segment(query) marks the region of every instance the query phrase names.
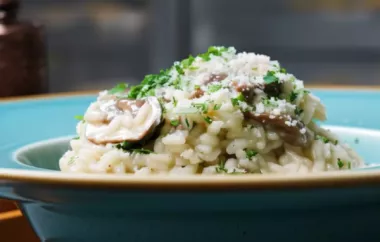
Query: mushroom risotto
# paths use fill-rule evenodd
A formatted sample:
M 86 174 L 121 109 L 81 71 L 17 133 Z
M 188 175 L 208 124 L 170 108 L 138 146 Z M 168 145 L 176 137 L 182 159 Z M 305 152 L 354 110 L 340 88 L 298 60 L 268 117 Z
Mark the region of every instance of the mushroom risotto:
M 317 97 L 304 88 L 303 82 L 280 66 L 279 62 L 270 60 L 269 56 L 243 52 L 237 54 L 235 48 L 217 47 L 213 46 L 205 53 L 174 63 L 172 67 L 157 74 L 147 75 L 139 85 L 129 87 L 125 84 L 120 84 L 109 90 L 101 92 L 96 101 L 90 105 L 77 126 L 78 137 L 70 141 L 71 150 L 67 151 L 60 160 L 60 169 L 65 172 L 94 173 L 132 173 L 140 175 L 153 174 L 189 174 L 308 173 L 335 170 L 345 170 L 362 166 L 364 161 L 350 148 L 341 143 L 334 134 L 318 126 L 316 122 L 326 120 L 325 108 Z

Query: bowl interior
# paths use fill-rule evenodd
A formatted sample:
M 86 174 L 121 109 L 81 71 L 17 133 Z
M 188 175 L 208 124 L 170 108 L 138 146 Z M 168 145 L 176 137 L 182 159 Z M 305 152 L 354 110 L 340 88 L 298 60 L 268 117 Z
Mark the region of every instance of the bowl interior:
M 35 168 L 59 171 L 59 159 L 69 148 L 69 142 L 72 137 L 63 137 L 61 138 L 52 139 L 28 145 L 21 148 L 14 153 L 14 161 L 26 166 Z M 358 152 L 360 156 L 364 159 L 367 165 L 364 169 L 373 169 L 380 168 L 380 154 L 379 150 L 380 146 L 380 131 L 374 130 L 354 128 L 338 126 L 324 126 L 330 129 L 339 136 L 341 141 L 349 145 Z
M 51 170 L 59 171 L 59 160 L 62 155 L 69 149 L 69 143 L 72 137 L 61 137 L 63 138 L 52 139 L 28 145 L 21 148 L 14 153 L 14 160 L 22 164 L 22 165 L 29 166 L 35 168 L 39 168 Z

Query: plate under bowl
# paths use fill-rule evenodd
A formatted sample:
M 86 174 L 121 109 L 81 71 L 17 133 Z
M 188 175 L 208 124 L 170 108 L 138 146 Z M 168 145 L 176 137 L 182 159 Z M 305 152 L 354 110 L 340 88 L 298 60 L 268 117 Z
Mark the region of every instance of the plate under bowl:
M 14 161 L 12 155 L 15 150 L 23 146 L 34 142 L 73 134 L 76 121 L 72 117 L 77 114 L 82 113 L 95 96 L 65 97 L 0 103 L 2 134 L 0 138 L 0 196 L 16 200 L 42 241 L 163 241 L 167 242 L 190 241 L 312 241 L 380 241 L 380 235 L 377 231 L 380 214 L 380 171 L 374 170 L 316 174 L 307 176 L 239 176 L 217 177 L 157 177 L 147 178 L 130 176 L 84 175 L 65 174 L 55 171 L 49 171 Z M 329 125 L 352 126 L 373 129 L 380 128 L 380 115 L 367 105 L 380 106 L 380 91 L 317 90 L 317 94 L 327 106 L 329 115 Z M 376 139 L 369 140 L 361 138 L 363 156 L 372 158 L 380 155 L 376 148 Z M 368 150 L 364 142 L 368 142 L 374 146 Z M 376 165 L 377 159 L 371 161 Z

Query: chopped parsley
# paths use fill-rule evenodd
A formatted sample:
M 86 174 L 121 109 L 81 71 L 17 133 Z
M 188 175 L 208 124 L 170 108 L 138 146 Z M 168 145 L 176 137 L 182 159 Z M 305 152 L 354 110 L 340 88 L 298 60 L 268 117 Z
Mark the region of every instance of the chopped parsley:
M 280 71 L 280 73 L 282 73 L 286 74 L 287 72 L 288 71 L 284 68 L 281 68 Z
M 251 149 L 245 149 L 247 159 L 251 160 L 252 158 L 253 157 L 257 155 L 258 153 L 258 152 Z
M 181 85 L 183 81 L 180 77 L 185 73 L 185 69 L 193 70 L 198 68 L 193 66 L 192 65 L 196 58 L 190 55 L 187 59 L 183 59 L 180 63 L 176 63 L 170 68 L 165 70 L 161 70 L 158 74 L 152 74 L 146 75 L 140 84 L 131 86 L 126 97 L 132 99 L 137 99 L 149 96 L 154 96 L 156 89 L 164 86 L 167 87 L 173 87 L 177 89 L 181 89 Z M 228 51 L 228 48 L 224 47 L 211 46 L 206 53 L 201 54 L 197 55 L 205 61 L 209 61 L 212 55 L 215 56 L 221 56 L 224 52 Z M 119 84 L 109 91 L 112 93 L 116 92 L 126 91 L 127 87 L 125 84 Z M 171 72 L 175 71 L 179 74 L 178 78 L 173 78 Z
M 215 167 L 216 172 L 219 173 L 227 173 L 228 170 L 225 168 L 225 161 L 226 163 L 225 159 L 221 159 L 219 164 L 217 164 L 219 165 Z
M 307 90 L 303 90 L 304 95 L 306 95 L 310 93 L 311 92 Z
M 172 98 L 173 102 L 173 106 L 176 107 L 178 103 L 177 99 L 174 97 Z
M 128 87 L 128 84 L 124 83 L 119 83 L 121 84 L 118 84 L 107 92 L 110 94 L 114 94 L 118 93 L 125 92 Z
M 264 105 L 265 106 L 270 106 L 271 104 L 270 100 L 268 98 L 264 98 L 263 97 L 262 102 Z
M 187 118 L 185 118 L 185 122 L 188 128 L 190 127 L 190 126 L 189 122 Z
M 165 101 L 163 97 L 159 97 L 158 100 L 159 102 L 163 113 L 166 113 L 167 111 L 165 105 Z
M 339 157 L 338 159 L 337 164 L 340 170 L 342 167 L 343 169 L 344 163 Z
M 190 67 L 194 61 L 196 59 L 191 55 L 190 54 L 188 58 L 181 61 L 181 64 L 184 69 L 189 68 L 190 68 Z
M 141 84 L 137 85 L 131 87 L 129 92 L 128 94 L 128 98 L 135 99 L 144 97 L 149 96 L 153 96 L 155 93 L 155 89 L 164 85 L 164 84 L 168 84 L 169 81 L 171 77 L 169 74 L 170 69 L 168 70 L 161 70 L 159 74 L 152 74 L 146 75 Z M 176 80 L 169 84 L 173 85 L 172 86 L 176 84 L 174 83 L 179 81 L 177 80 Z
M 125 150 L 131 149 L 129 148 L 133 145 L 129 142 L 127 141 L 123 141 L 125 142 L 120 143 L 115 146 L 117 149 L 121 149 L 127 151 Z
M 76 115 L 73 117 L 79 121 L 84 121 L 84 116 L 82 115 Z
M 265 77 L 264 75 L 264 80 L 265 84 L 269 84 L 274 83 L 279 81 L 279 78 L 275 76 L 275 72 L 273 71 L 268 71 L 266 75 Z
M 70 157 L 68 164 L 68 165 L 72 165 L 75 161 L 76 160 L 76 156 L 71 156 L 73 157 Z
M 194 85 L 194 89 L 200 89 L 200 85 Z
M 213 110 L 219 110 L 221 108 L 222 104 L 215 104 L 213 108 Z
M 192 106 L 193 106 L 203 113 L 207 113 L 208 111 L 208 107 L 207 103 L 193 103 Z
M 326 144 L 327 143 L 331 143 L 335 145 L 339 144 L 338 143 L 338 140 L 334 140 L 332 141 L 326 137 L 321 135 L 316 135 L 316 139 L 320 140 Z
M 80 138 L 78 135 L 77 137 L 75 137 L 71 140 L 79 140 Z
M 295 111 L 295 115 L 301 115 L 304 111 L 304 110 L 298 107 L 296 107 L 294 113 Z
M 294 91 L 292 91 L 289 96 L 288 98 L 289 102 L 293 102 L 297 99 L 298 95 L 298 93 Z
M 149 154 L 153 153 L 153 151 L 146 149 L 142 148 L 140 149 L 134 149 L 130 150 L 134 153 L 141 154 Z
M 231 98 L 231 102 L 233 106 L 238 106 L 239 104 L 239 102 L 245 101 L 245 98 L 243 94 L 241 93 L 240 92 L 236 98 Z
M 118 149 L 120 149 L 126 152 L 132 153 L 143 154 L 149 154 L 154 152 L 152 151 L 147 149 L 141 148 L 131 148 L 136 144 L 131 143 L 127 141 L 123 141 L 125 142 L 120 143 L 114 146 Z
M 211 55 L 217 56 L 221 56 L 222 54 L 228 50 L 228 48 L 224 47 L 210 46 L 212 47 L 209 47 L 207 52 L 199 55 L 197 55 L 205 61 L 207 61 L 211 60 Z
M 207 116 L 203 118 L 205 119 L 204 120 L 209 124 L 211 124 L 213 122 L 212 118 L 211 118 Z
M 171 120 L 170 123 L 172 126 L 177 127 L 180 123 L 181 122 L 177 119 L 178 120 Z
M 222 87 L 222 85 L 220 84 L 216 84 L 212 85 L 209 85 L 208 88 L 208 92 L 211 93 L 215 92 L 221 89 Z
M 184 75 L 184 72 L 180 65 L 174 65 L 175 69 L 177 70 L 178 74 L 183 75 Z

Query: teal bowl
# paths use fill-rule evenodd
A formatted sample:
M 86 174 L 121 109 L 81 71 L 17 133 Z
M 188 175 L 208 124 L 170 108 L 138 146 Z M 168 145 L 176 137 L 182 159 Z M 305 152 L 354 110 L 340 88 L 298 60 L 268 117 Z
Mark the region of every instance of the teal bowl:
M 365 169 L 307 175 L 229 176 L 182 176 L 158 176 L 146 178 L 123 175 L 66 174 L 58 171 L 58 159 L 68 147 L 68 139 L 74 135 L 76 122 L 73 116 L 84 112 L 90 102 L 94 100 L 95 95 L 42 97 L 0 102 L 0 197 L 15 200 L 42 241 L 122 241 L 141 242 L 160 241 L 164 242 L 257 241 L 319 241 L 380 241 L 378 229 L 380 213 L 380 113 L 375 111 L 380 105 L 380 90 L 313 89 L 327 107 L 329 118 L 325 125 L 334 130 L 362 156 L 368 165 Z

